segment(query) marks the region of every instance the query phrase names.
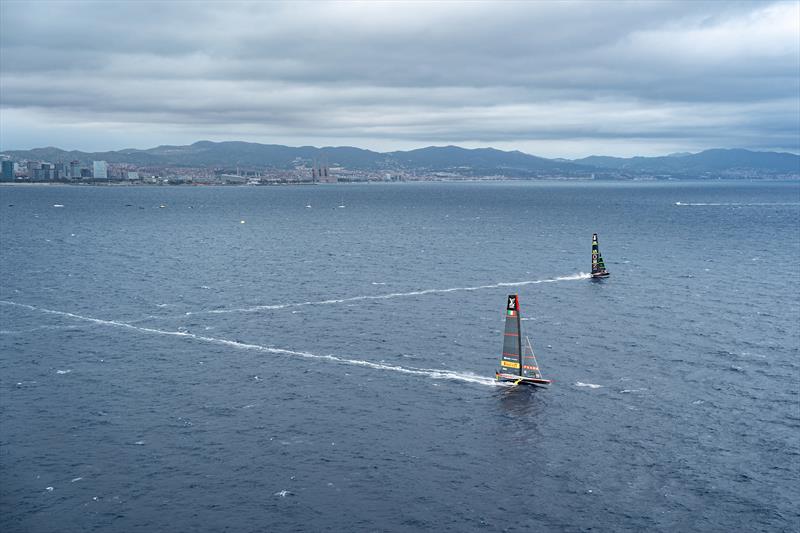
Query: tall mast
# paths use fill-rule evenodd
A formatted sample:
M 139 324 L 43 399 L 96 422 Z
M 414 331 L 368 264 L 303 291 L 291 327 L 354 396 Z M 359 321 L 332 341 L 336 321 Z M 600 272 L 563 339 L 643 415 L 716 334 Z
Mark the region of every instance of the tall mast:
M 520 333 L 520 324 L 518 304 L 518 295 L 510 294 L 507 300 L 503 346 L 502 354 L 500 364 L 500 372 L 507 374 L 513 374 L 512 369 L 516 369 L 518 375 L 521 375 L 522 359 L 520 351 L 521 350 Z
M 521 327 L 521 319 L 519 302 L 519 298 L 517 296 L 517 310 L 516 314 L 517 322 L 517 330 L 518 334 L 517 339 L 518 349 L 519 373 L 518 371 L 519 376 L 523 376 L 523 359 L 522 344 L 521 340 L 522 336 Z

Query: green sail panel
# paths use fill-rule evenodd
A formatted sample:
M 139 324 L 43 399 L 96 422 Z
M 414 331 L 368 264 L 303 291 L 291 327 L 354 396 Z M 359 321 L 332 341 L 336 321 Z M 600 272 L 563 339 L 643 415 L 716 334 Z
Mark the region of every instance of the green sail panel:
M 518 295 L 514 294 L 508 296 L 505 318 L 505 324 L 503 348 L 500 361 L 499 373 L 508 374 L 522 375 L 522 370 L 520 328 L 520 320 Z
M 592 241 L 592 274 L 603 273 L 606 271 L 606 268 L 602 257 L 600 253 L 599 248 L 598 238 L 597 234 L 593 234 Z

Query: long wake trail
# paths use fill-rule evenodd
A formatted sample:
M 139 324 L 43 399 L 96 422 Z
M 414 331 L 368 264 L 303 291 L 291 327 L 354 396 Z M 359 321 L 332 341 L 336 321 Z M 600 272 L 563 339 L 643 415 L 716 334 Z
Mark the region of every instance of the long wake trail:
M 761 207 L 784 206 L 800 206 L 800 202 L 765 202 L 755 203 L 725 202 L 681 202 L 679 201 L 674 203 L 675 206 L 684 207 Z
M 588 279 L 591 275 L 581 272 L 573 275 L 544 279 L 513 282 L 499 282 L 494 284 L 466 287 L 438 288 L 374 295 L 364 295 L 338 299 L 331 299 L 315 301 L 297 302 L 278 304 L 262 305 L 240 308 L 220 309 L 186 312 L 185 315 L 217 314 L 257 312 L 264 310 L 274 310 L 315 305 L 327 305 L 368 300 L 378 300 L 446 293 L 465 291 L 475 291 L 507 287 L 517 287 L 537 284 Z
M 228 346 L 239 349 L 325 361 L 340 364 L 364 367 L 378 370 L 389 371 L 435 379 L 453 380 L 491 386 L 498 385 L 494 379 L 476 374 L 446 370 L 405 367 L 363 360 L 341 357 L 333 355 L 323 355 L 266 346 L 225 339 L 194 334 L 189 332 L 164 330 L 139 326 L 120 321 L 100 319 L 68 312 L 49 309 L 0 299 L 0 304 L 17 307 L 48 314 L 66 317 L 103 326 L 114 327 L 142 333 L 185 338 L 213 344 Z

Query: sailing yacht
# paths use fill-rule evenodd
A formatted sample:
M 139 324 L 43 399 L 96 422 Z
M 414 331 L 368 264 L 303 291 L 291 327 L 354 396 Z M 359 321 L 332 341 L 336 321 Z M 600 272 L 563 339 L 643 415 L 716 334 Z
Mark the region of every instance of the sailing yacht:
M 503 349 L 500 361 L 500 367 L 496 372 L 496 380 L 501 381 L 508 381 L 517 384 L 525 384 L 542 387 L 549 385 L 551 380 L 543 379 L 530 340 L 526 335 L 524 344 L 521 335 L 521 321 L 518 294 L 508 295 L 506 314 Z
M 596 233 L 594 233 L 592 239 L 592 253 L 591 278 L 600 278 L 607 277 L 611 274 L 605 268 L 604 262 L 599 250 L 598 237 Z

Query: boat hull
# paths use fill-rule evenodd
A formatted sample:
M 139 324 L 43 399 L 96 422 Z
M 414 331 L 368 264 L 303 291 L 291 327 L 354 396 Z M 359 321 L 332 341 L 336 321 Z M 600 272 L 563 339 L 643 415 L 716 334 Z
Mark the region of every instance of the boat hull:
M 551 380 L 549 380 L 538 378 L 523 377 L 518 375 L 496 373 L 496 381 L 509 382 L 516 384 L 522 384 L 539 387 L 546 387 L 551 384 Z
M 610 273 L 606 272 L 597 272 L 599 273 L 595 273 L 591 274 L 591 277 L 594 278 L 602 278 L 609 277 Z

